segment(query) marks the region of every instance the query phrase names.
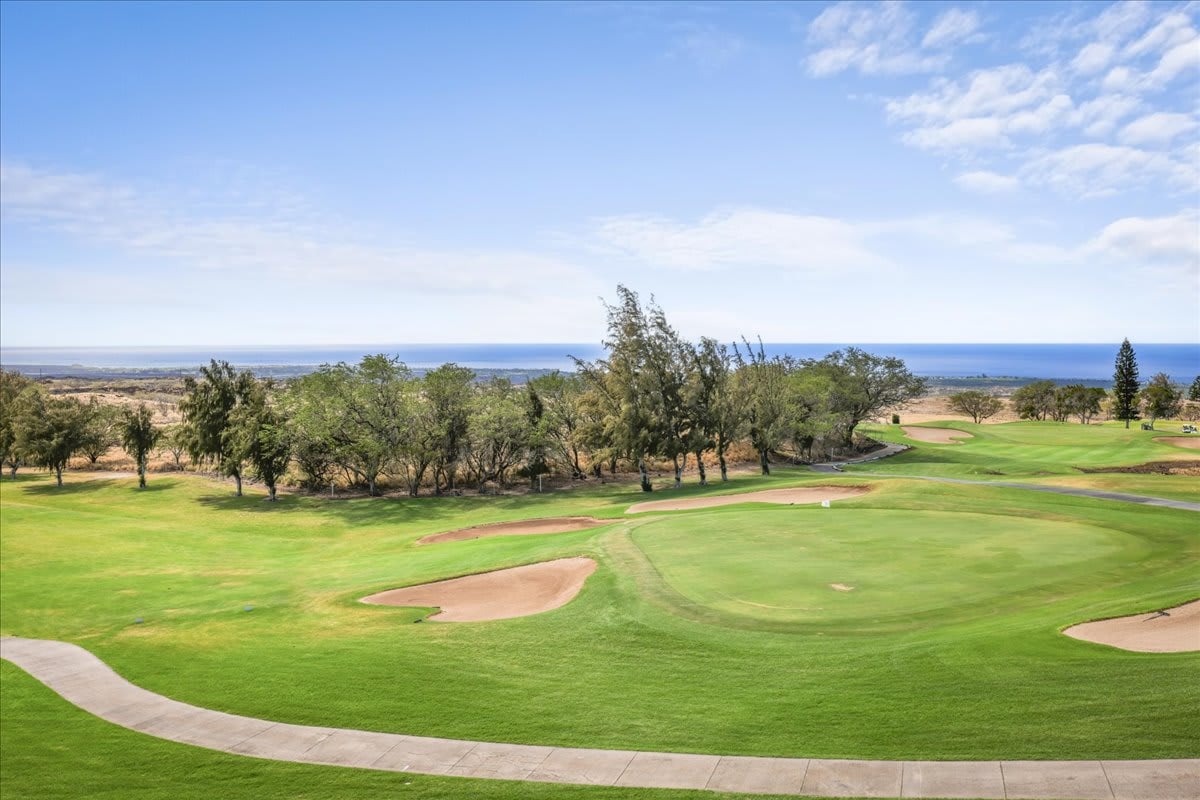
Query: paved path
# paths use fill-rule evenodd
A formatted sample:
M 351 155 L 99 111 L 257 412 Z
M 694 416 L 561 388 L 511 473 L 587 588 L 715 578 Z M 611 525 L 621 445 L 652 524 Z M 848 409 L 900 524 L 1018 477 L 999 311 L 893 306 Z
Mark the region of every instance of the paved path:
M 439 775 L 616 786 L 682 788 L 759 793 L 852 797 L 1023 798 L 1042 800 L 1194 800 L 1200 796 L 1200 759 L 1139 761 L 985 762 L 867 761 L 773 758 L 580 749 L 465 741 L 296 725 L 238 716 L 177 702 L 130 684 L 87 650 L 65 642 L 7 637 L 0 639 L 0 657 L 13 662 L 75 705 L 114 724 L 166 739 L 230 753 L 276 760 Z
M 1002 481 L 974 480 L 956 478 L 885 473 L 861 472 L 849 473 L 861 476 L 921 480 L 953 484 L 978 485 L 1012 488 L 1066 495 L 1125 502 L 1195 511 L 1200 511 L 1200 503 L 1141 495 L 1082 488 Z M 814 463 L 812 467 L 815 471 L 828 473 L 841 472 L 844 466 L 850 464 L 860 464 L 885 458 L 910 449 L 907 445 L 890 444 L 884 448 L 862 457 L 841 461 Z

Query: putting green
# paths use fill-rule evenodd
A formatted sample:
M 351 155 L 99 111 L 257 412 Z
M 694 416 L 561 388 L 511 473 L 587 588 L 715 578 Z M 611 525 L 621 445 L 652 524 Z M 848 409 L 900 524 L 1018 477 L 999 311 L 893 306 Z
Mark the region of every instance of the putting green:
M 695 613 L 697 606 L 715 613 L 711 620 L 745 626 L 756 621 L 843 633 L 902 630 L 937 622 L 947 624 L 993 613 L 993 608 L 1010 614 L 1037 602 L 1035 590 L 1085 578 L 1116 559 L 1137 558 L 1141 547 L 1136 538 L 1120 531 L 1085 523 L 978 513 L 837 508 L 769 510 L 668 517 L 637 527 L 632 538 L 664 581 L 680 598 L 677 607 Z

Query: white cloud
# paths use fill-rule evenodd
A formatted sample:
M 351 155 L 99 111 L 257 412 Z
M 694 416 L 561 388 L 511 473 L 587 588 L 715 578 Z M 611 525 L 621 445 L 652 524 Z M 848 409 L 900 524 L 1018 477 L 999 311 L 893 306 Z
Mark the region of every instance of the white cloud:
M 1081 127 L 1086 135 L 1094 137 L 1102 137 L 1111 132 L 1120 120 L 1141 107 L 1142 101 L 1133 96 L 1117 94 L 1106 94 L 1080 104 L 1077 109 L 1074 122 Z
M 1102 42 L 1093 42 L 1083 47 L 1071 63 L 1072 68 L 1077 72 L 1083 75 L 1089 75 L 1100 71 L 1106 67 L 1111 61 L 1116 52 L 1116 47 L 1110 43 Z
M 942 47 L 968 40 L 974 40 L 976 32 L 980 25 L 979 15 L 973 10 L 965 11 L 959 8 L 950 8 L 937 18 L 922 40 L 922 46 L 928 48 Z
M 1020 181 L 1015 177 L 984 170 L 961 173 L 954 178 L 954 182 L 962 188 L 974 192 L 985 194 L 999 194 L 1014 191 L 1020 186 Z
M 886 266 L 889 261 L 866 246 L 864 233 L 851 223 L 839 219 L 750 208 L 715 211 L 695 223 L 684 223 L 658 217 L 624 216 L 600 220 L 592 236 L 601 247 L 656 267 L 686 270 L 711 270 L 736 267 L 749 268 L 765 267 L 795 271 L 838 272 L 850 269 L 872 269 Z
M 64 233 L 81 241 L 122 252 L 168 260 L 175 268 L 314 281 L 334 280 L 369 286 L 399 282 L 413 289 L 433 293 L 531 295 L 594 282 L 589 274 L 569 262 L 539 253 L 516 250 L 483 251 L 380 244 L 347 226 L 319 222 L 289 213 L 262 213 L 261 203 L 252 199 L 242 207 L 223 208 L 221 216 L 204 211 L 206 204 L 177 194 L 144 192 L 95 175 L 39 170 L 22 163 L 0 163 L 0 207 L 7 222 Z
M 1082 248 L 1085 253 L 1104 253 L 1114 258 L 1140 263 L 1154 263 L 1165 262 L 1185 266 L 1200 271 L 1200 209 L 1189 209 L 1172 216 L 1154 218 L 1130 217 L 1119 219 L 1105 226 L 1098 236 L 1086 243 Z
M 1021 176 L 1026 183 L 1045 185 L 1067 193 L 1088 197 L 1104 196 L 1157 179 L 1178 183 L 1181 178 L 1179 164 L 1164 154 L 1126 146 L 1115 146 L 1098 143 L 1088 143 L 1046 152 L 1032 158 L 1022 167 Z
M 1167 143 L 1180 135 L 1195 130 L 1199 124 L 1194 117 L 1185 114 L 1161 112 L 1157 112 L 1142 117 L 1126 125 L 1120 132 L 1118 137 L 1124 144 L 1142 144 Z
M 1003 126 L 1000 120 L 989 117 L 958 119 L 945 125 L 918 128 L 903 135 L 902 139 L 905 143 L 924 150 L 949 151 L 972 151 L 989 148 L 1006 148 L 1010 143 L 1003 130 Z
M 947 57 L 944 53 L 932 54 L 922 52 L 912 41 L 914 17 L 901 1 L 890 0 L 879 4 L 837 3 L 825 8 L 808 27 L 809 39 L 819 47 L 806 60 L 808 71 L 813 76 L 822 77 L 853 69 L 864 75 L 906 74 L 937 71 L 946 63 Z

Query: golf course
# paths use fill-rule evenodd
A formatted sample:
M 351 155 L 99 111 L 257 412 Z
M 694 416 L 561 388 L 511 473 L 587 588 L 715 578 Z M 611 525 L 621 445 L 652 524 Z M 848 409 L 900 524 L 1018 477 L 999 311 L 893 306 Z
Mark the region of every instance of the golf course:
M 47 473 L 26 473 L 0 485 L 2 635 L 69 642 L 85 648 L 134 685 L 201 708 L 292 724 L 544 746 L 774 757 L 948 761 L 1196 758 L 1200 693 L 1200 630 L 1188 652 L 1141 653 L 1067 637 L 1061 631 L 1078 623 L 1176 607 L 1200 597 L 1200 539 L 1194 511 L 988 485 L 988 481 L 1059 482 L 1200 502 L 1194 476 L 1081 472 L 1077 470 L 1194 459 L 1194 450 L 1154 440 L 1164 432 L 1028 422 L 978 426 L 955 422 L 969 436 L 942 444 L 912 441 L 897 425 L 870 428 L 876 439 L 914 445 L 897 456 L 828 473 L 777 467 L 769 477 L 736 472 L 728 482 L 656 492 L 654 498 L 677 501 L 793 487 L 812 490 L 793 506 L 763 501 L 627 514 L 643 496 L 634 483 L 587 484 L 549 493 L 483 497 L 338 499 L 289 494 L 270 504 L 253 488 L 237 499 L 228 484 L 198 476 L 154 476 L 141 492 L 134 478 L 96 478 L 70 473 L 61 489 Z M 11 663 L 2 663 L 4 797 L 58 796 L 167 797 L 201 797 L 683 797 L 669 790 L 575 787 L 391 773 L 264 761 L 167 742 L 99 720 L 62 699 Z M 437 608 L 360 603 L 375 593 L 558 560 L 592 563 L 552 610 L 485 622 L 438 621 Z M 528 531 L 493 524 L 559 517 L 569 519 Z

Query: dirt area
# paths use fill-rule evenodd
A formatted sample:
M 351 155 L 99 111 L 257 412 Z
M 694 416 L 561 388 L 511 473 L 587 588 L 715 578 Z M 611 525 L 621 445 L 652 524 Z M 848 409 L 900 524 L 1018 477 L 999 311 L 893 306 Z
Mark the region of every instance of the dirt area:
M 1177 437 L 1157 437 L 1153 441 L 1164 444 L 1187 449 L 1200 449 L 1200 436 L 1186 437 L 1182 435 Z
M 855 587 L 840 583 L 831 583 L 829 587 L 836 591 L 843 592 L 848 592 L 853 591 Z
M 583 556 L 556 560 L 386 591 L 361 598 L 362 603 L 395 606 L 440 608 L 428 619 L 450 622 L 486 621 L 528 616 L 561 607 L 574 598 L 597 566 L 594 560 Z
M 1098 468 L 1086 468 L 1076 467 L 1079 471 L 1088 474 L 1109 474 L 1113 473 L 1136 474 L 1154 474 L 1200 476 L 1200 461 L 1192 460 L 1177 460 L 1175 461 L 1158 461 L 1129 466 Z
M 612 520 L 600 520 L 589 517 L 561 517 L 534 519 L 488 524 L 426 536 L 418 540 L 416 544 L 427 544 L 475 539 L 496 536 L 543 534 L 559 533 L 583 530 L 612 522 Z
M 703 496 L 643 502 L 631 505 L 625 513 L 639 513 L 653 511 L 666 511 L 687 510 L 753 502 L 791 505 L 796 504 L 808 504 L 853 498 L 867 493 L 869 489 L 865 487 L 841 486 L 821 486 L 817 487 L 800 487 L 768 490 L 738 494 Z
M 1067 636 L 1086 641 L 1108 645 L 1122 649 L 1137 652 L 1155 653 L 1200 651 L 1200 600 L 1195 600 L 1180 606 L 1162 611 L 1079 624 L 1068 628 L 1064 632 Z
M 908 438 L 921 442 L 941 444 L 961 444 L 959 440 L 973 438 L 972 434 L 962 431 L 951 429 L 903 426 L 902 430 Z
M 910 402 L 902 409 L 886 409 L 878 419 L 889 422 L 893 412 L 899 415 L 903 424 L 921 424 L 933 421 L 950 420 L 973 421 L 971 417 L 951 410 L 948 405 L 948 395 L 938 395 L 926 396 Z M 1018 421 L 1019 417 L 1011 408 L 1007 398 L 1002 398 L 1004 408 L 994 416 L 982 421 L 982 424 L 994 424 Z

